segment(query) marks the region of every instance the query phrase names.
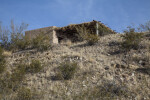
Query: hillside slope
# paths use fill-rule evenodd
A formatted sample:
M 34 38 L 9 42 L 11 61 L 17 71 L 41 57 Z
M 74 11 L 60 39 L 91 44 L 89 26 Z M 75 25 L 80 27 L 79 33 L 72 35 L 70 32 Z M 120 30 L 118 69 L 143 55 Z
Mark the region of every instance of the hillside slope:
M 150 45 L 150 40 L 144 38 L 141 44 L 141 49 L 137 50 L 132 50 L 126 53 L 120 51 L 120 43 L 122 39 L 120 34 L 112 34 L 100 38 L 98 43 L 92 46 L 87 45 L 83 42 L 70 45 L 61 44 L 53 46 L 50 50 L 43 52 L 38 52 L 35 50 L 29 50 L 19 51 L 7 57 L 7 71 L 11 74 L 13 70 L 16 63 L 20 63 L 21 60 L 26 63 L 30 63 L 32 59 L 39 59 L 42 63 L 44 68 L 38 73 L 32 73 L 26 74 L 25 79 L 22 83 L 22 86 L 28 87 L 33 92 L 37 91 L 38 95 L 37 97 L 35 96 L 34 98 L 38 98 L 40 100 L 92 100 L 90 99 L 98 100 L 110 100 L 114 99 L 123 100 L 150 100 L 150 71 L 149 67 L 150 61 L 150 53 L 149 49 L 146 45 Z M 59 64 L 68 61 L 72 62 L 76 62 L 81 67 L 77 71 L 74 76 L 71 80 L 58 80 L 54 78 L 57 72 L 57 68 Z M 5 97 L 9 100 L 15 98 L 17 92 L 15 92 L 7 97 Z

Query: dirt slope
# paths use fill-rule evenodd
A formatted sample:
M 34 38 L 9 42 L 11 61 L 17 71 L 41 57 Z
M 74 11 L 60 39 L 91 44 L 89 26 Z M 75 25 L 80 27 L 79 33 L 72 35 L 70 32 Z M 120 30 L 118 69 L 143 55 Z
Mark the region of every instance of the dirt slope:
M 146 47 L 139 50 L 131 50 L 130 52 L 126 53 L 120 51 L 120 43 L 122 39 L 120 34 L 112 34 L 100 38 L 99 42 L 93 46 L 87 46 L 84 42 L 80 43 L 73 44 L 69 46 L 67 45 L 54 45 L 50 50 L 43 52 L 36 52 L 36 50 L 29 50 L 21 51 L 14 53 L 9 57 L 7 59 L 8 70 L 11 74 L 11 72 L 15 63 L 19 63 L 19 61 L 25 61 L 29 64 L 32 59 L 38 59 L 43 63 L 44 68 L 41 72 L 32 74 L 26 74 L 26 80 L 23 81 L 23 85 L 30 88 L 32 91 L 35 90 L 40 92 L 42 96 L 40 100 L 72 100 L 70 99 L 78 100 L 80 96 L 84 93 L 87 95 L 90 95 L 90 93 L 88 94 L 84 91 L 89 91 L 98 86 L 100 86 L 106 83 L 118 84 L 125 86 L 129 92 L 130 90 L 129 96 L 125 97 L 118 96 L 118 100 L 120 98 L 124 100 L 146 100 L 150 99 L 150 74 L 147 69 L 147 72 L 142 71 L 138 71 L 138 69 L 143 68 L 148 68 L 142 66 L 147 66 L 146 64 L 142 65 L 144 62 L 143 57 L 150 57 L 150 53 Z M 77 62 L 80 66 L 79 70 L 78 70 L 73 79 L 65 81 L 66 80 L 54 80 L 52 76 L 55 76 L 57 70 L 56 70 L 59 64 L 65 61 Z M 150 42 L 147 40 L 143 40 L 141 45 L 146 45 Z M 89 98 L 88 96 L 82 96 L 85 100 Z M 139 61 L 138 58 L 142 58 Z

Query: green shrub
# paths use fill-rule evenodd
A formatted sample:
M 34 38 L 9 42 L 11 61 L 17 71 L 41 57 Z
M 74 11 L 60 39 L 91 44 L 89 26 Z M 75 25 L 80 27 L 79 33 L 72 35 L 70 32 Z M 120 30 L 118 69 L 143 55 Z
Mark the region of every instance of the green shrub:
M 50 39 L 48 35 L 44 34 L 40 33 L 42 34 L 40 34 L 37 36 L 35 36 L 37 37 L 32 40 L 32 44 L 33 48 L 36 48 L 41 51 L 47 50 L 51 45 L 50 44 Z
M 123 38 L 123 42 L 121 44 L 122 48 L 126 50 L 134 49 L 138 49 L 139 48 L 139 44 L 141 41 L 143 34 L 141 33 L 135 32 L 135 29 L 133 28 L 128 28 L 130 29 L 124 32 L 126 33 L 122 36 Z
M 17 99 L 20 100 L 31 100 L 32 98 L 32 94 L 30 89 L 29 88 L 21 87 L 23 88 L 19 89 L 17 96 Z
M 5 58 L 3 55 L 3 50 L 0 46 L 0 73 L 4 72 L 6 66 L 5 63 L 6 63 Z
M 72 79 L 74 75 L 79 67 L 77 64 L 77 63 L 72 62 L 74 63 L 68 62 L 64 62 L 60 64 L 58 68 L 59 71 L 56 76 L 58 79 L 62 79 L 67 80 Z
M 26 72 L 36 73 L 40 71 L 41 71 L 42 67 L 43 68 L 40 61 L 38 60 L 32 60 L 31 64 L 26 67 Z

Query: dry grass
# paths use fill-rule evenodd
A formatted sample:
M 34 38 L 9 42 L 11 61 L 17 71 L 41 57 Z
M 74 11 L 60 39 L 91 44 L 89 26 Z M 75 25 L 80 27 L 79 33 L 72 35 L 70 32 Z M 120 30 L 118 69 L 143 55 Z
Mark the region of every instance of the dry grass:
M 72 44 L 71 40 L 67 40 L 69 39 L 61 41 L 61 43 L 62 45 L 71 46 Z
M 41 61 L 42 65 L 44 63 L 45 67 L 41 71 L 37 73 L 30 73 L 26 74 L 23 83 L 20 85 L 26 87 L 30 89 L 32 93 L 34 87 L 38 92 L 42 92 L 43 96 L 41 100 L 70 100 L 74 99 L 75 100 L 86 100 L 97 99 L 101 98 L 101 100 L 117 100 L 115 99 L 124 100 L 132 100 L 136 99 L 139 100 L 143 99 L 150 100 L 149 94 L 150 90 L 150 76 L 141 72 L 135 70 L 138 68 L 143 68 L 143 66 L 139 66 L 139 62 L 142 58 L 146 59 L 147 47 L 140 50 L 129 51 L 127 54 L 123 52 L 124 53 L 115 53 L 111 54 L 108 52 L 112 51 L 119 50 L 119 46 L 115 43 L 121 43 L 122 39 L 119 34 L 114 34 L 112 35 L 108 35 L 101 38 L 96 45 L 90 46 L 83 45 L 84 42 L 71 45 L 71 46 L 60 45 L 54 46 L 51 50 L 43 52 L 30 52 L 27 50 L 24 55 L 29 54 L 24 61 L 27 63 L 32 60 L 36 58 Z M 80 65 L 80 69 L 74 74 L 74 77 L 69 80 L 53 80 L 51 76 L 55 76 L 58 70 L 58 67 L 60 63 L 70 60 L 74 61 Z M 14 58 L 8 57 L 10 63 L 8 63 L 8 69 L 11 69 L 13 64 L 19 60 L 24 58 L 19 57 L 16 53 Z M 128 58 L 133 58 L 135 53 L 138 61 L 133 61 L 133 59 L 130 59 L 130 63 Z M 135 68 L 128 68 L 129 64 L 139 67 Z M 118 64 L 119 66 L 124 65 L 125 67 L 114 67 L 112 66 Z M 18 95 L 13 92 L 12 96 L 13 95 Z M 113 85 L 110 83 L 114 83 Z
M 12 55 L 12 52 L 10 51 L 4 51 L 3 54 L 4 56 L 8 57 Z

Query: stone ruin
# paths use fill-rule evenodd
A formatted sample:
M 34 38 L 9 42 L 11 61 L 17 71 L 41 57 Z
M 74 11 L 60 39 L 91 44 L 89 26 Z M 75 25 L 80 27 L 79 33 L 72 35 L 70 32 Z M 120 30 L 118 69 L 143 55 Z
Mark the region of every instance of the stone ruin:
M 66 40 L 66 39 L 71 41 L 73 42 L 77 42 L 78 40 L 78 36 L 77 38 L 78 31 L 77 33 L 76 27 L 82 27 L 82 26 L 86 27 L 86 29 L 90 30 L 91 33 L 98 34 L 100 37 L 100 34 L 114 34 L 115 32 L 108 27 L 102 23 L 98 21 L 93 20 L 92 22 L 88 22 L 79 24 L 71 24 L 67 26 L 63 27 L 58 27 L 54 26 L 42 28 L 37 29 L 33 30 L 30 30 L 25 32 L 25 36 L 26 36 L 30 39 L 32 39 L 36 37 L 38 35 L 42 33 L 43 34 L 48 34 L 50 37 L 50 41 L 51 39 L 50 43 L 54 43 L 57 44 L 64 40 Z M 101 31 L 99 31 L 99 27 L 104 28 L 106 31 L 107 29 L 107 32 Z

